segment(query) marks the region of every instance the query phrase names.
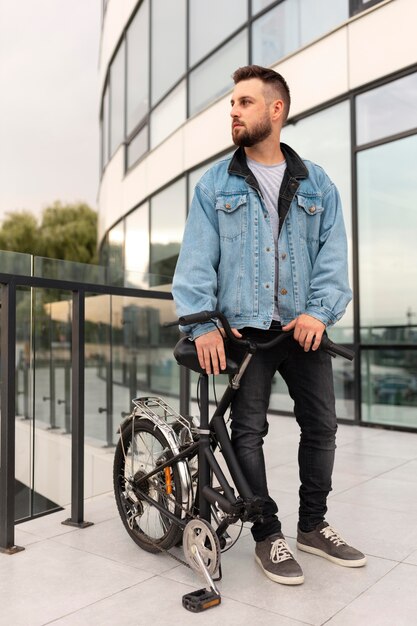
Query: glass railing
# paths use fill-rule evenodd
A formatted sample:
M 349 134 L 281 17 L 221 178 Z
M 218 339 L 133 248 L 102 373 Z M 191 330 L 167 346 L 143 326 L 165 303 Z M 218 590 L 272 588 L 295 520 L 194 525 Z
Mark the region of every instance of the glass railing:
M 85 293 L 85 372 L 85 497 L 111 489 L 111 468 L 112 450 L 117 438 L 117 430 L 122 418 L 131 411 L 131 399 L 139 395 L 164 395 L 177 410 L 179 406 L 179 368 L 171 354 L 179 335 L 177 327 L 164 328 L 163 323 L 175 319 L 174 305 L 170 295 L 170 278 L 129 274 L 121 276 L 104 267 L 4 252 L 0 252 L 0 272 L 20 276 L 54 280 L 53 288 L 24 286 L 17 289 L 16 324 L 16 456 L 15 517 L 20 520 L 67 505 L 71 500 L 72 366 L 72 288 L 77 285 L 97 285 L 101 293 Z M 124 296 L 105 292 L 128 286 L 146 290 L 145 297 L 126 290 Z M 160 285 L 149 289 L 144 286 L 150 284 Z

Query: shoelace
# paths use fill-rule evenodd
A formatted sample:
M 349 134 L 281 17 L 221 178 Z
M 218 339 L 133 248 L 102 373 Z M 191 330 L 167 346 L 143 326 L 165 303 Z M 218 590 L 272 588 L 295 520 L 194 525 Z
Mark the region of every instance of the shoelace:
M 272 543 L 270 554 L 271 561 L 274 563 L 278 563 L 282 562 L 286 560 L 293 559 L 293 555 L 287 544 L 285 540 L 281 538 L 279 538 Z
M 346 543 L 336 530 L 330 526 L 327 526 L 320 530 L 320 533 L 323 534 L 325 538 L 329 540 L 337 546 L 343 545 L 347 545 Z

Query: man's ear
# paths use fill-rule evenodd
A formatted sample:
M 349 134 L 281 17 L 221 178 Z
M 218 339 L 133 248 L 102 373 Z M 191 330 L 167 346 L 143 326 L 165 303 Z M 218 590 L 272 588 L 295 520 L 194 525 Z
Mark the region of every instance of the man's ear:
M 284 110 L 284 103 L 282 99 L 277 99 L 272 102 L 272 118 L 273 120 L 277 120 L 283 116 Z

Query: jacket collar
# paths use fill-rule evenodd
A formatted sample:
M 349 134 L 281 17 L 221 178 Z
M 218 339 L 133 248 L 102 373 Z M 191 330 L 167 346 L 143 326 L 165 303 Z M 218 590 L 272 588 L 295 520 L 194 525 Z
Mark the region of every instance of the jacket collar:
M 286 160 L 288 172 L 291 178 L 299 179 L 308 178 L 308 171 L 304 163 L 297 153 L 289 146 L 282 142 L 280 145 Z M 248 184 L 257 188 L 258 186 L 257 182 L 247 164 L 244 148 L 240 147 L 235 151 L 228 168 L 228 173 L 244 176 Z

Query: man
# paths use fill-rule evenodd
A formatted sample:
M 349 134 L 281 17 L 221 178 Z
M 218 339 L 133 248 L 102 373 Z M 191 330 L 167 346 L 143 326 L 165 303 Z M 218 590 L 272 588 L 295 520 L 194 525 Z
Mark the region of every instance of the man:
M 228 318 L 236 336 L 252 337 L 255 341 L 269 341 L 278 330 L 294 330 L 294 338 L 273 349 L 257 352 L 251 361 L 232 405 L 231 427 L 233 448 L 254 494 L 264 498 L 263 517 L 252 526 L 256 560 L 269 579 L 284 584 L 301 584 L 304 576 L 282 533 L 276 504 L 268 493 L 262 444 L 268 430 L 267 413 L 273 376 L 278 370 L 287 384 L 301 432 L 299 448 L 300 499 L 297 547 L 344 566 L 357 567 L 364 565 L 367 557 L 348 545 L 325 520 L 335 453 L 336 417 L 330 355 L 318 349 L 325 329 L 341 318 L 351 298 L 347 275 L 347 245 L 339 196 L 335 187 L 322 168 L 301 158 L 288 146 L 280 142 L 280 132 L 289 112 L 290 94 L 285 78 L 272 70 L 253 65 L 237 69 L 233 76 L 235 85 L 231 100 L 232 138 L 238 148 L 232 157 L 214 165 L 197 183 L 173 283 L 173 293 L 179 315 L 220 308 Z M 209 373 L 219 374 L 225 367 L 225 352 L 221 334 L 209 322 L 184 328 L 196 345 L 200 365 Z

